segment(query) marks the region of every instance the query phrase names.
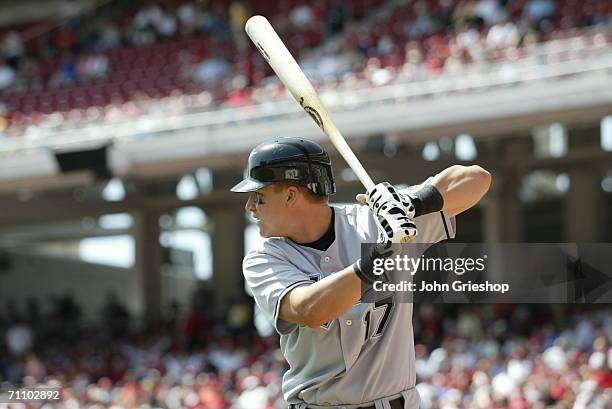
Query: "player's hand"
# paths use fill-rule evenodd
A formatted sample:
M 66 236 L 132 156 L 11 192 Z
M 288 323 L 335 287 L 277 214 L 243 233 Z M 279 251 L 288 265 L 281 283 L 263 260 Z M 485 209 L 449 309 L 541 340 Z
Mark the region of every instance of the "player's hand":
M 357 202 L 363 205 L 368 205 L 376 215 L 382 203 L 395 202 L 401 204 L 404 209 L 404 211 L 409 218 L 413 218 L 414 216 L 415 208 L 409 195 L 399 193 L 395 187 L 385 181 L 376 185 L 364 194 L 358 194 L 356 197 Z
M 389 278 L 384 269 L 382 273 L 375 273 L 374 264 L 375 260 L 380 259 L 389 258 L 393 256 L 395 251 L 394 246 L 390 243 L 376 243 L 378 244 L 371 245 L 368 250 L 363 256 L 363 257 L 354 264 L 354 270 L 357 275 L 365 285 L 372 286 L 375 281 L 389 282 Z
M 400 194 L 390 183 L 384 182 L 376 185 L 367 191 L 365 197 L 366 204 L 371 208 L 379 226 L 379 242 L 388 243 L 404 243 L 412 239 L 418 233 L 417 228 L 412 220 L 415 210 L 409 196 Z
M 385 243 L 404 243 L 410 240 L 418 234 L 417 227 L 410 217 L 407 216 L 403 207 L 397 202 L 390 202 L 380 205 L 374 215 L 376 219 L 379 230 L 379 238 L 378 242 Z

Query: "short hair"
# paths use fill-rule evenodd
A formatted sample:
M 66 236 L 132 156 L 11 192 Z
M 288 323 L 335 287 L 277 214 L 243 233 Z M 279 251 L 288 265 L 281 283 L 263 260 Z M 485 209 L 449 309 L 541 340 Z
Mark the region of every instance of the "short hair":
M 279 182 L 273 184 L 275 193 L 287 188 L 292 186 L 298 188 L 304 195 L 306 199 L 309 203 L 318 204 L 327 204 L 329 201 L 329 195 L 318 195 L 308 188 L 304 186 L 289 182 Z

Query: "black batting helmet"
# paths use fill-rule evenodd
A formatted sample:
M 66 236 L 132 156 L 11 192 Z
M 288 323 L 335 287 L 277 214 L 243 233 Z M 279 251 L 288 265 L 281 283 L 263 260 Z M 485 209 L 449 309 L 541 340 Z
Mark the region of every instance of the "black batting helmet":
M 251 151 L 248 161 L 248 174 L 246 178 L 232 188 L 232 192 L 251 192 L 278 182 L 288 182 L 307 187 L 316 194 L 322 196 L 335 193 L 336 189 L 332 174 L 331 162 L 328 154 L 319 144 L 306 139 L 287 137 L 260 144 Z

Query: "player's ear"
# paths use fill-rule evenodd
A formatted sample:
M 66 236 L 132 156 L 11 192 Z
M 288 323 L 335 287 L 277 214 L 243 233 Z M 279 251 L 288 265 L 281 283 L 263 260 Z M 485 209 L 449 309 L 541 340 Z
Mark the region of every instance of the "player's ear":
M 285 199 L 286 197 L 286 205 L 290 205 L 294 204 L 297 200 L 301 192 L 300 192 L 298 187 L 296 186 L 289 186 L 287 189 Z

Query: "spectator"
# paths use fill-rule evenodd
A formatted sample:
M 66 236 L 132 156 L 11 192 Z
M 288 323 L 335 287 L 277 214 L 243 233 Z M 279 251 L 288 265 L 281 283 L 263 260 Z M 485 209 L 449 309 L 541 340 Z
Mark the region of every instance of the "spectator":
M 456 37 L 456 42 L 459 48 L 463 51 L 469 54 L 472 60 L 478 59 L 478 53 L 481 46 L 481 36 L 479 32 L 476 28 L 472 27 L 464 27 L 459 32 Z
M 14 83 L 16 78 L 16 74 L 15 70 L 5 63 L 0 58 L 0 91 L 9 89 Z
M 30 351 L 33 345 L 34 339 L 34 333 L 29 325 L 22 321 L 18 321 L 10 325 L 6 331 L 5 340 L 9 353 L 15 357 L 21 357 Z
M 0 142 L 6 138 L 8 136 L 5 132 L 8 127 L 8 119 L 7 121 L 8 108 L 6 104 L 2 102 L 0 102 Z M 1 312 L 0 311 L 0 328 L 3 328 L 4 324 L 3 319 Z
M 423 54 L 419 47 L 418 43 L 413 41 L 409 43 L 405 46 L 405 62 L 402 68 L 401 73 L 402 77 L 408 80 L 411 80 L 420 78 L 425 70 Z
M 445 28 L 452 28 L 454 10 L 455 4 L 454 0 L 438 0 L 438 7 L 436 13 L 437 20 L 440 27 Z
M 110 331 L 112 337 L 118 337 L 126 334 L 129 328 L 130 315 L 127 309 L 117 298 L 116 293 L 112 290 L 108 290 L 106 294 L 106 299 L 102 309 L 102 316 L 106 324 Z
M 9 31 L 4 37 L 1 44 L 0 49 L 0 53 L 4 58 L 8 66 L 15 70 L 19 69 L 20 62 L 25 54 L 25 47 L 21 36 L 18 32 L 14 31 Z
M 159 25 L 163 16 L 163 13 L 160 7 L 153 4 L 138 11 L 134 17 L 128 31 L 127 35 L 130 42 L 135 45 L 145 45 L 153 43 L 157 40 L 156 29 Z
M 177 16 L 182 34 L 187 35 L 194 33 L 197 27 L 198 23 L 198 14 L 196 8 L 194 4 L 189 2 L 183 2 L 177 10 Z
M 339 49 L 340 44 L 331 44 L 326 46 L 321 55 L 316 55 L 305 52 L 304 57 L 300 62 L 302 67 L 309 77 L 316 81 L 321 81 L 327 78 L 338 78 L 352 70 L 354 59 L 353 53 L 341 53 Z
M 415 8 L 416 17 L 413 22 L 407 22 L 405 25 L 406 34 L 412 39 L 418 39 L 433 34 L 436 28 L 436 23 L 429 11 L 427 4 L 424 0 L 420 0 L 415 3 L 414 10 Z
M 453 19 L 455 30 L 459 31 L 461 27 L 465 27 L 465 26 L 473 23 L 476 17 L 476 10 L 475 12 L 476 4 L 475 0 L 460 0 L 453 14 Z
M 68 53 L 73 52 L 77 52 L 77 47 L 79 40 L 78 36 L 73 29 L 69 26 L 64 26 L 59 28 L 55 36 L 54 41 L 55 48 L 61 52 Z
M 206 17 L 204 20 L 204 32 L 210 33 L 215 43 L 219 46 L 223 47 L 231 42 L 232 38 L 232 32 L 228 14 L 222 2 L 214 2 L 213 5 L 212 10 L 206 13 Z
M 210 363 L 216 367 L 219 372 L 229 372 L 236 371 L 244 365 L 244 361 L 246 357 L 246 353 L 244 350 L 235 348 L 233 339 L 227 338 L 222 341 L 220 345 L 209 354 Z
M 252 329 L 253 317 L 253 304 L 251 300 L 246 297 L 242 296 L 240 297 L 236 297 L 232 301 L 227 313 L 227 320 L 226 325 L 228 329 L 233 336 L 238 336 Z
M 121 34 L 117 26 L 113 22 L 107 21 L 102 24 L 100 31 L 99 39 L 96 47 L 98 51 L 103 51 L 115 48 L 120 46 L 121 42 Z
M 77 84 L 78 80 L 76 63 L 74 58 L 71 54 L 67 54 L 63 56 L 62 62 L 50 80 L 50 86 L 59 88 L 73 85 Z
M 57 299 L 57 314 L 61 322 L 68 325 L 73 325 L 78 323 L 80 319 L 81 315 L 81 310 L 74 297 L 71 292 L 67 292 Z
M 491 25 L 499 22 L 505 19 L 505 12 L 500 5 L 498 0 L 479 0 L 476 4 L 474 9 L 474 13 L 475 17 L 479 18 L 487 25 Z
M 478 341 L 483 338 L 482 320 L 478 316 L 475 309 L 465 308 L 459 315 L 457 321 L 457 332 L 459 336 L 463 339 Z
M 245 48 L 248 43 L 244 31 L 244 29 L 246 22 L 249 17 L 250 13 L 247 7 L 243 1 L 239 0 L 233 0 L 229 7 L 229 14 L 230 24 L 233 35 L 234 41 L 238 46 L 241 49 Z
M 314 11 L 311 5 L 303 1 L 302 1 L 293 8 L 290 13 L 289 18 L 292 24 L 297 28 L 302 29 L 306 28 L 310 26 L 314 23 L 315 19 Z
M 39 62 L 35 59 L 25 58 L 22 64 L 20 75 L 17 79 L 16 83 L 16 87 L 18 91 L 38 91 L 42 89 L 44 85 Z
M 206 344 L 210 329 L 209 324 L 205 316 L 197 311 L 196 309 L 192 308 L 188 314 L 185 321 L 183 331 L 185 338 L 185 346 L 188 352 L 192 352 L 193 350 Z
M 229 7 L 229 16 L 231 27 L 234 32 L 243 32 L 246 22 L 250 15 L 249 9 L 248 8 L 244 1 L 238 0 L 233 0 Z
M 108 57 L 102 54 L 87 54 L 80 57 L 79 58 L 76 65 L 76 77 L 80 83 L 86 83 L 92 80 L 103 78 L 108 74 L 109 66 Z
M 157 21 L 155 25 L 157 31 L 162 39 L 171 39 L 176 35 L 177 31 L 177 25 L 176 18 L 171 14 L 167 13 L 163 13 Z
M 28 353 L 25 359 L 24 375 L 29 378 L 36 384 L 42 382 L 46 374 L 46 369 L 44 364 L 36 355 L 32 353 Z
M 134 17 L 132 22 L 135 27 L 142 30 L 158 26 L 163 18 L 163 11 L 157 4 L 151 4 L 139 10 Z
M 269 392 L 266 387 L 262 385 L 259 379 L 255 376 L 252 375 L 247 377 L 242 381 L 244 389 L 236 401 L 236 409 L 258 409 L 270 407 L 269 397 L 270 398 Z
M 5 380 L 9 379 L 9 354 L 3 342 L 0 342 L 0 378 L 1 380 Z
M 486 37 L 486 45 L 488 49 L 496 50 L 515 47 L 518 46 L 520 37 L 519 34 L 518 29 L 513 22 L 502 22 L 495 23 L 489 30 Z
M 216 84 L 231 74 L 232 65 L 228 61 L 220 56 L 215 56 L 205 60 L 195 68 L 195 78 L 203 83 Z
M 349 19 L 349 11 L 346 6 L 342 0 L 333 0 L 326 16 L 327 30 L 330 35 L 336 34 L 342 31 L 345 25 Z
M 549 19 L 553 17 L 555 13 L 555 6 L 552 0 L 529 0 L 525 6 L 524 11 L 524 16 L 530 21 L 538 25 L 543 21 L 541 20 Z
M 591 25 L 599 25 L 604 26 L 609 25 L 611 21 L 611 17 L 612 13 L 610 9 L 610 5 L 609 1 L 605 0 L 597 0 L 594 5 L 588 3 L 584 5 L 585 10 L 585 14 L 586 24 Z
M 384 35 L 379 38 L 377 45 L 377 51 L 378 55 L 383 56 L 392 54 L 395 50 L 396 47 L 394 39 L 391 35 Z

